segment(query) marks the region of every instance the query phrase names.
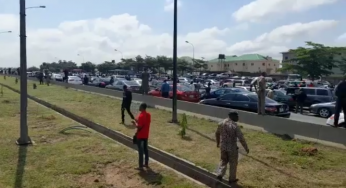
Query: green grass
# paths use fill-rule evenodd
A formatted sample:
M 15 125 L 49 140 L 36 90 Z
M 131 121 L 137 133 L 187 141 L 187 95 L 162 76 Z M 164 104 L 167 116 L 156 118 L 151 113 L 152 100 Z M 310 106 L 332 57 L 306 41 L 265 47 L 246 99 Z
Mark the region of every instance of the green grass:
M 343 180 L 346 173 L 346 162 L 345 164 L 346 151 L 311 143 L 292 140 L 285 140 L 272 134 L 242 129 L 248 143 L 250 150 L 250 155 L 242 157 L 238 167 L 238 177 L 242 186 L 247 187 L 293 187 L 297 188 L 314 187 L 346 187 L 346 181 Z M 187 135 L 189 139 L 182 139 L 179 133 L 180 127 L 167 123 L 171 116 L 171 112 L 157 109 L 149 109 L 152 116 L 152 121 L 149 144 L 190 161 L 212 172 L 216 169 L 220 156 L 219 150 L 213 140 L 216 127 L 216 123 L 190 116 L 187 117 L 188 127 L 202 134 L 197 134 L 191 131 L 187 130 Z M 120 125 L 120 105 L 121 101 L 107 97 L 94 94 L 89 94 L 57 86 L 38 86 L 37 90 L 32 89 L 32 82 L 30 82 L 28 89 L 30 95 L 37 97 L 46 101 L 64 108 L 67 110 L 130 136 L 134 135 L 134 130 L 129 126 Z M 5 82 L 1 77 L 0 81 L 18 89 L 20 84 L 15 84 L 14 79 L 8 78 Z M 302 152 L 302 149 L 316 147 L 319 151 L 313 155 L 308 155 L 306 152 Z M 138 106 L 134 105 L 132 111 L 137 111 Z M 127 119 L 128 124 L 131 121 Z M 181 119 L 182 115 L 178 117 Z
M 3 89 L 3 96 L 0 97 L 0 125 L 1 129 L 0 134 L 0 188 L 22 187 L 31 188 L 40 188 L 47 187 L 51 188 L 70 187 L 92 188 L 99 187 L 145 188 L 154 187 L 187 188 L 204 187 L 189 180 L 155 163 L 150 163 L 152 170 L 140 173 L 134 169 L 137 165 L 137 155 L 134 151 L 111 140 L 93 131 L 89 132 L 80 130 L 70 130 L 63 133 L 59 133 L 62 129 L 79 124 L 39 105 L 33 102 L 29 101 L 28 110 L 28 123 L 30 136 L 35 142 L 34 146 L 22 147 L 18 147 L 15 142 L 19 135 L 20 106 L 19 99 L 19 95 L 7 89 Z

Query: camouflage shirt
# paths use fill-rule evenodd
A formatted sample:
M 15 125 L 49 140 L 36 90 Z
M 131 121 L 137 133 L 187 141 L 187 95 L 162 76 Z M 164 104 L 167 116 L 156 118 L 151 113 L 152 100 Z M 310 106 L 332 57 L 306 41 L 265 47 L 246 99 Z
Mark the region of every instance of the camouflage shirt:
M 246 151 L 248 148 L 248 147 L 244 137 L 240 129 L 237 125 L 237 123 L 232 121 L 231 119 L 227 118 L 219 123 L 216 133 L 216 136 L 220 138 L 220 149 L 223 151 L 233 151 L 237 150 L 237 138 L 238 138 L 240 142 L 245 149 Z

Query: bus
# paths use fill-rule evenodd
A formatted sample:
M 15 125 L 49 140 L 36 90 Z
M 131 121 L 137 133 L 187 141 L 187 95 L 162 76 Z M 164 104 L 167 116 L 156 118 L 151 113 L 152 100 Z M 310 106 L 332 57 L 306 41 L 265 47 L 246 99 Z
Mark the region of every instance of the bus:
M 302 76 L 299 74 L 288 74 L 287 79 L 289 81 L 302 81 Z

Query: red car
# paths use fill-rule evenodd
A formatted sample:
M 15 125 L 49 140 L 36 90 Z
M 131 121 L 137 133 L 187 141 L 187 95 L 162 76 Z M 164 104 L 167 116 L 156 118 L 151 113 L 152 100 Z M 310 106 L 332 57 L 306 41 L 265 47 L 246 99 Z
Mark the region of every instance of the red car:
M 188 87 L 183 85 L 177 85 L 177 99 L 179 100 L 191 102 L 199 102 L 200 100 L 200 96 L 199 92 L 195 91 Z M 154 96 L 158 97 L 162 97 L 161 88 L 162 87 L 158 88 L 149 92 L 148 94 Z M 170 90 L 169 95 L 171 99 L 173 95 L 172 89 L 174 85 L 170 85 Z

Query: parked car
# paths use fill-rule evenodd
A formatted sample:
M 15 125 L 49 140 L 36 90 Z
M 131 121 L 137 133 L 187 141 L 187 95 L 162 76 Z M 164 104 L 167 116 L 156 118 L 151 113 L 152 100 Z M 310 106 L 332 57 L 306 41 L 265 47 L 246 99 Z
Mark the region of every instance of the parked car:
M 277 89 L 278 90 L 274 90 L 274 96 L 273 100 L 274 100 L 281 103 L 287 104 L 290 108 L 291 109 L 293 109 L 295 107 L 296 103 L 293 99 L 292 96 L 286 95 L 284 94 L 286 93 L 281 90 Z M 266 90 L 266 96 L 267 94 L 269 90 Z
M 302 88 L 307 95 L 307 98 L 302 106 L 309 107 L 314 104 L 322 103 L 326 103 L 335 101 L 334 96 L 331 90 L 326 88 L 312 87 L 302 87 Z M 286 89 L 286 95 L 288 95 L 293 96 L 296 90 L 300 88 L 295 87 L 291 87 Z
M 346 128 L 345 117 L 343 112 L 341 112 L 339 117 L 338 124 L 340 126 L 342 127 L 340 128 Z M 335 125 L 334 124 L 334 114 L 328 118 L 326 122 L 326 125 L 331 126 Z
M 122 91 L 123 90 L 123 86 L 126 85 L 128 89 L 135 93 L 139 93 L 140 91 L 140 87 L 141 87 L 138 83 L 134 81 L 120 80 L 118 81 L 116 81 L 112 84 L 106 85 L 106 88 L 111 89 Z
M 105 88 L 105 86 L 109 84 L 110 78 L 111 77 L 105 77 L 107 78 L 101 77 L 92 77 L 89 82 L 89 85 L 98 87 Z
M 249 92 L 241 92 L 243 93 L 239 93 L 227 94 L 217 98 L 211 99 L 206 99 L 199 102 L 202 104 L 224 107 L 229 108 L 243 110 L 253 112 L 257 112 L 258 97 L 257 94 Z M 279 103 L 273 100 L 266 97 L 265 100 L 265 110 L 266 114 L 271 115 L 290 118 L 289 106 L 285 104 Z
M 248 91 L 242 88 L 221 88 L 214 91 L 211 91 L 210 95 L 205 95 L 205 92 L 201 97 L 201 99 L 206 99 L 217 98 L 221 96 L 226 94 L 237 93 L 247 92 Z
M 82 85 L 83 83 L 82 79 L 80 77 L 76 76 L 68 76 L 68 82 L 69 84 Z
M 312 113 L 324 118 L 328 118 L 333 114 L 335 113 L 335 108 L 336 102 L 330 102 L 326 103 L 322 103 L 314 104 L 310 106 L 310 113 Z
M 200 96 L 199 92 L 195 91 L 188 87 L 180 84 L 178 84 L 177 87 L 177 99 L 179 100 L 191 102 L 199 102 L 200 98 Z M 153 96 L 160 97 L 162 96 L 161 89 L 162 83 L 160 86 L 155 89 L 150 91 L 148 94 Z M 173 96 L 173 87 L 174 86 L 170 85 L 170 90 L 169 95 L 171 99 Z
M 63 76 L 60 74 L 54 74 L 53 72 L 52 77 L 53 80 L 62 82 L 63 80 Z

